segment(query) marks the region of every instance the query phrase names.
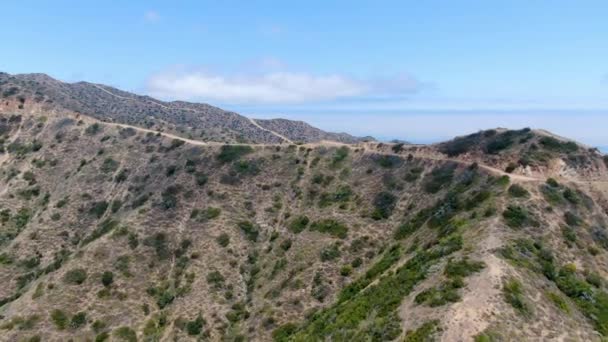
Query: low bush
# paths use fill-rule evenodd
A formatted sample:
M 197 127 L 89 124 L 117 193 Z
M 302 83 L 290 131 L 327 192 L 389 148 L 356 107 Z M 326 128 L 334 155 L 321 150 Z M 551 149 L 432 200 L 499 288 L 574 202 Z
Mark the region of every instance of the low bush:
M 72 316 L 72 317 L 70 321 L 70 328 L 73 329 L 78 329 L 85 325 L 87 322 L 86 313 L 84 312 L 80 312 Z
M 207 274 L 206 281 L 208 281 L 206 282 L 216 288 L 220 288 L 223 286 L 225 279 L 223 275 L 222 275 L 219 271 L 215 270 Z
M 333 244 L 329 246 L 322 249 L 320 253 L 320 258 L 322 262 L 332 261 L 340 257 L 341 253 L 338 245 L 337 244 Z
M 151 247 L 155 250 L 156 255 L 159 260 L 165 260 L 170 257 L 171 253 L 169 249 L 167 235 L 163 232 L 157 232 L 143 240 L 143 244 L 146 246 Z
M 230 238 L 228 234 L 226 233 L 222 233 L 216 238 L 216 242 L 222 247 L 226 247 L 228 246 L 230 242 Z
M 433 320 L 423 324 L 415 330 L 411 330 L 407 331 L 404 338 L 403 342 L 419 342 L 434 341 L 433 337 L 439 330 L 439 320 Z
M 104 201 L 100 201 L 92 203 L 90 210 L 89 208 L 89 213 L 99 219 L 103 216 L 107 209 L 109 205 L 108 202 Z
M 569 211 L 564 214 L 564 219 L 567 224 L 572 227 L 577 227 L 582 225 L 584 220 L 574 213 L 570 211 Z
M 535 221 L 531 217 L 527 210 L 521 207 L 517 206 L 510 205 L 503 213 L 503 217 L 507 225 L 512 228 L 521 228 L 530 225 L 534 225 Z
M 74 268 L 76 269 L 72 269 L 65 273 L 63 279 L 65 283 L 73 285 L 80 285 L 84 283 L 86 281 L 87 277 L 87 273 L 85 269 L 79 268 Z
M 236 224 L 245 235 L 248 240 L 252 242 L 256 242 L 258 237 L 259 233 L 258 227 L 256 225 L 249 221 L 241 221 Z
M 424 190 L 428 193 L 433 194 L 439 192 L 443 188 L 447 186 L 452 182 L 454 175 L 455 170 L 457 165 L 453 163 L 449 163 L 442 166 L 437 167 L 430 172 L 424 179 Z
M 99 238 L 108 233 L 118 226 L 120 222 L 110 219 L 106 219 L 97 226 L 90 235 L 83 239 L 82 244 L 85 245 Z
M 528 198 L 530 195 L 528 191 L 524 188 L 518 184 L 514 184 L 509 187 L 508 192 L 511 197 L 520 198 Z
M 55 309 L 51 312 L 50 317 L 52 322 L 58 330 L 64 330 L 68 327 L 69 321 L 69 317 L 63 311 L 58 309 Z
M 564 298 L 559 294 L 554 292 L 547 292 L 546 295 L 550 301 L 554 303 L 557 308 L 566 313 L 570 313 L 570 308 L 568 304 Z
M 386 219 L 390 217 L 395 207 L 397 200 L 396 196 L 389 192 L 384 191 L 377 194 L 373 200 L 374 210 L 372 213 L 372 218 L 376 220 Z
M 137 342 L 137 335 L 135 331 L 129 327 L 124 326 L 126 327 L 121 327 L 114 330 L 113 334 L 117 339 L 128 342 Z
M 247 145 L 222 145 L 220 152 L 217 156 L 218 160 L 223 163 L 227 163 L 235 161 L 248 154 L 253 152 L 253 148 Z
M 380 166 L 384 168 L 394 168 L 400 166 L 403 162 L 401 158 L 397 156 L 391 155 L 381 155 L 375 159 L 375 162 Z
M 531 310 L 530 306 L 527 302 L 524 297 L 521 283 L 515 278 L 512 278 L 503 284 L 503 295 L 507 303 L 517 310 L 516 311 L 525 316 L 531 315 Z
M 544 148 L 551 151 L 561 153 L 572 153 L 578 151 L 578 145 L 575 143 L 570 141 L 566 142 L 563 142 L 555 138 L 551 137 L 542 137 L 539 141 L 540 145 Z
M 332 158 L 331 164 L 335 167 L 336 166 L 347 158 L 349 154 L 349 148 L 345 146 L 342 146 L 336 150 Z
M 187 322 L 185 326 L 187 334 L 191 336 L 196 336 L 201 334 L 203 326 L 204 326 L 205 322 L 200 314 L 199 314 L 196 319 Z
M 445 275 L 451 278 L 460 277 L 464 278 L 469 276 L 480 271 L 485 267 L 485 263 L 480 261 L 469 261 L 466 257 L 461 260 L 455 261 L 449 260 L 444 270 Z
M 331 193 L 326 193 L 328 192 L 322 194 L 319 200 L 319 206 L 323 208 L 337 203 L 345 203 L 349 202 L 351 197 L 353 193 L 351 189 L 348 185 L 340 185 L 335 192 Z
M 297 234 L 301 232 L 306 229 L 310 221 L 308 217 L 304 215 L 292 219 L 288 226 L 289 230 L 294 233 Z
M 340 222 L 333 219 L 323 219 L 318 221 L 313 222 L 310 226 L 310 230 L 319 232 L 329 234 L 335 237 L 343 239 L 346 238 L 348 230 L 347 226 Z
M 113 273 L 110 271 L 105 271 L 102 275 L 101 280 L 102 284 L 106 287 L 110 286 L 113 282 L 114 278 Z
M 119 167 L 119 163 L 115 160 L 111 158 L 106 158 L 103 162 L 100 168 L 101 172 L 106 173 L 111 173 L 115 172 L 118 168 Z

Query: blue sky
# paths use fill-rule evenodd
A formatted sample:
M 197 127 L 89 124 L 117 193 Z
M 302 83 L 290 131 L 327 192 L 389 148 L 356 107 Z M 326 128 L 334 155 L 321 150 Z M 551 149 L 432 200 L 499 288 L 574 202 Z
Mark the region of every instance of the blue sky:
M 546 128 L 593 145 L 608 146 L 608 63 L 608 2 L 604 1 L 316 1 L 297 2 L 271 1 L 112 1 L 33 1 L 24 0 L 4 3 L 0 70 L 11 73 L 44 72 L 65 81 L 88 80 L 162 98 L 207 102 L 254 117 L 284 117 L 308 121 L 323 128 L 386 138 L 432 141 L 485 128 L 500 126 L 516 127 L 529 126 Z

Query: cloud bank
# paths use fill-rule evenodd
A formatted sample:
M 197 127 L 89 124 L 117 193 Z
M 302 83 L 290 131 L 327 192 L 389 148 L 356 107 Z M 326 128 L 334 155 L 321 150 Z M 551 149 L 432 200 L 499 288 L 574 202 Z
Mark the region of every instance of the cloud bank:
M 340 74 L 317 74 L 302 72 L 279 70 L 233 74 L 224 74 L 204 71 L 168 70 L 151 76 L 146 83 L 147 92 L 154 96 L 174 99 L 239 104 L 285 104 L 290 103 L 297 104 L 309 102 L 320 102 L 340 99 L 362 97 L 400 96 L 418 91 L 422 84 L 414 78 L 406 75 L 388 79 L 358 79 Z M 282 66 L 275 61 L 272 66 Z

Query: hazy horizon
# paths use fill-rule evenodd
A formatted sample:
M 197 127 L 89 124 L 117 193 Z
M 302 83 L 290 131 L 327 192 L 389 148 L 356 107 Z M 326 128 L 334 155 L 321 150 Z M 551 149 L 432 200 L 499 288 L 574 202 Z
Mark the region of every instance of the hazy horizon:
M 608 3 L 601 1 L 570 2 L 565 0 L 532 2 L 517 0 L 502 4 L 479 1 L 388 1 L 380 4 L 363 1 L 308 2 L 300 4 L 260 1 L 235 5 L 205 1 L 183 1 L 178 6 L 160 1 L 131 1 L 118 7 L 108 3 L 85 4 L 67 0 L 52 2 L 30 0 L 26 12 L 21 1 L 5 4 L 4 46 L 0 69 L 13 74 L 42 72 L 64 81 L 91 81 L 166 100 L 183 100 L 207 103 L 257 118 L 279 117 L 304 121 L 326 130 L 417 142 L 433 142 L 484 129 L 498 127 L 516 128 L 527 127 L 543 128 L 592 146 L 608 146 L 608 136 L 602 130 L 608 126 L 608 46 L 605 41 L 608 24 L 604 17 Z

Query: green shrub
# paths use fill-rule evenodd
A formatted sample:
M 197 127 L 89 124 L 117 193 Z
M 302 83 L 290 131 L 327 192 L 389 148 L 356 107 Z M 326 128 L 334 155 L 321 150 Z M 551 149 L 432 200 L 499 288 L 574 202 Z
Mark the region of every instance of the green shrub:
M 99 224 L 92 233 L 83 240 L 82 244 L 85 245 L 95 240 L 108 233 L 119 225 L 119 222 L 108 218 Z
M 216 239 L 217 243 L 222 247 L 226 247 L 228 246 L 230 242 L 230 238 L 228 234 L 226 233 L 221 233 Z
M 207 274 L 206 279 L 207 283 L 215 287 L 216 288 L 221 288 L 221 286 L 223 286 L 225 279 L 223 275 L 219 272 L 219 271 L 215 270 Z
M 563 193 L 563 197 L 569 202 L 572 204 L 576 205 L 580 203 L 581 200 L 576 192 L 569 188 L 566 188 Z
M 186 332 L 191 336 L 196 336 L 201 334 L 204 323 L 205 323 L 201 315 L 199 314 L 196 319 L 192 321 L 188 321 L 186 324 Z
M 109 333 L 107 332 L 102 332 L 95 336 L 95 342 L 104 342 L 108 340 L 109 338 Z
M 567 224 L 572 227 L 577 227 L 582 225 L 583 224 L 583 220 L 577 215 L 572 212 L 569 211 L 564 214 L 564 219 Z
M 248 240 L 252 242 L 256 242 L 258 237 L 259 233 L 258 227 L 256 225 L 249 221 L 241 221 L 236 224 L 245 235 Z
M 510 174 L 511 173 L 518 167 L 518 165 L 514 163 L 509 163 L 507 167 L 505 168 L 505 172 Z
M 115 172 L 118 168 L 119 167 L 119 163 L 113 159 L 111 158 L 106 158 L 103 162 L 100 169 L 103 173 L 111 173 Z
M 332 166 L 336 166 L 347 158 L 349 153 L 349 148 L 345 146 L 342 146 L 336 150 L 334 154 L 331 162 Z
M 417 304 L 425 304 L 431 307 L 437 307 L 442 306 L 448 303 L 453 303 L 457 302 L 461 300 L 461 297 L 457 290 L 465 286 L 461 279 L 452 281 L 448 281 L 440 284 L 439 286 L 427 289 L 418 294 L 414 299 Z
M 353 267 L 350 265 L 345 265 L 340 268 L 340 275 L 344 277 L 350 276 L 351 275 L 353 271 Z
M 240 160 L 233 163 L 233 170 L 237 172 L 239 174 L 245 175 L 254 176 L 259 174 L 261 170 L 259 165 L 260 163 L 259 161 L 249 160 Z
M 415 330 L 411 330 L 406 332 L 405 337 L 403 341 L 406 342 L 425 342 L 435 340 L 432 338 L 439 330 L 439 320 L 434 320 L 432 321 L 426 322 L 419 327 Z
M 554 303 L 557 308 L 566 313 L 570 313 L 570 309 L 568 304 L 564 298 L 559 294 L 554 292 L 547 292 L 546 294 L 549 299 Z
M 570 141 L 568 142 L 563 142 L 556 139 L 552 137 L 542 137 L 539 141 L 540 145 L 546 149 L 554 152 L 563 153 L 570 153 L 578 151 L 578 145 L 575 143 Z
M 330 246 L 326 247 L 321 250 L 320 254 L 320 258 L 322 262 L 332 261 L 340 257 L 341 253 L 338 245 L 337 244 L 333 244 Z
M 137 335 L 135 331 L 129 327 L 123 326 L 125 327 L 121 327 L 114 330 L 113 335 L 118 339 L 123 341 L 132 342 L 137 342 Z
M 95 135 L 101 132 L 102 128 L 100 124 L 98 123 L 94 123 L 90 125 L 85 129 L 85 133 L 88 135 Z
M 446 154 L 450 157 L 454 157 L 468 152 L 478 145 L 484 135 L 480 132 L 463 137 L 458 137 L 448 142 L 442 143 L 439 147 L 439 151 Z
M 376 220 L 386 219 L 390 217 L 395 207 L 397 201 L 397 197 L 391 193 L 387 192 L 379 192 L 375 197 L 373 201 L 374 209 L 372 214 L 372 218 Z
M 335 237 L 343 239 L 347 237 L 348 228 L 342 223 L 333 219 L 324 219 L 317 221 L 313 222 L 310 227 L 310 230 L 319 232 L 329 234 Z
M 102 284 L 106 287 L 110 286 L 113 282 L 114 278 L 113 273 L 110 271 L 105 271 L 102 275 L 101 280 Z
M 127 169 L 123 169 L 115 176 L 114 181 L 117 183 L 121 183 L 127 180 L 129 172 L 129 170 Z
M 512 278 L 503 284 L 503 295 L 507 303 L 509 303 L 518 312 L 523 315 L 528 316 L 531 314 L 531 309 L 529 305 L 526 301 L 523 296 L 522 285 L 516 278 Z
M 253 148 L 247 145 L 222 145 L 220 152 L 217 156 L 218 160 L 223 163 L 227 163 L 235 161 L 248 154 L 253 152 Z
M 467 277 L 482 270 L 485 266 L 485 263 L 480 261 L 469 261 L 466 257 L 461 260 L 457 261 L 449 260 L 445 267 L 444 274 L 450 278 L 459 277 Z
M 208 176 L 203 172 L 201 172 L 199 171 L 194 174 L 195 181 L 198 186 L 202 186 L 206 184 L 208 180 Z
M 340 293 L 339 301 L 345 301 L 353 297 L 370 284 L 379 276 L 385 272 L 401 258 L 401 247 L 398 245 L 393 245 L 383 254 L 382 258 L 369 268 L 367 272 L 361 277 L 344 287 Z
M 433 194 L 439 192 L 443 188 L 451 183 L 454 176 L 454 173 L 457 165 L 454 163 L 450 163 L 437 167 L 430 172 L 424 179 L 424 190 L 429 193 Z
M 345 203 L 349 202 L 352 195 L 352 189 L 347 185 L 341 185 L 335 192 L 331 193 L 323 193 L 320 198 L 319 203 L 319 207 L 326 207 L 336 203 Z
M 530 194 L 529 193 L 526 189 L 521 186 L 517 184 L 513 184 L 509 189 L 508 192 L 511 197 L 520 198 L 528 198 Z
M 221 213 L 221 209 L 212 207 L 207 208 L 203 210 L 199 209 L 194 209 L 192 210 L 190 215 L 190 219 L 194 219 L 200 222 L 204 222 L 217 218 Z
M 76 269 L 72 269 L 65 273 L 63 279 L 65 283 L 73 285 L 80 285 L 84 283 L 86 281 L 87 277 L 87 273 L 85 269 L 79 268 L 74 268 Z
M 385 168 L 392 168 L 397 167 L 402 163 L 402 159 L 400 157 L 392 155 L 381 155 L 375 159 L 376 163 L 382 167 Z
M 154 248 L 157 256 L 160 260 L 164 260 L 169 258 L 171 253 L 168 246 L 167 235 L 163 232 L 157 232 L 143 240 L 143 245 Z
M 306 228 L 310 222 L 309 218 L 307 216 L 303 215 L 292 219 L 288 226 L 289 230 L 294 233 L 297 234 L 301 232 L 306 229 Z
M 405 178 L 404 176 L 405 181 L 412 183 L 413 182 L 417 181 L 420 177 L 424 170 L 422 167 L 416 167 L 409 169 L 406 173 Z
M 514 228 L 521 228 L 525 226 L 529 225 L 534 221 L 530 217 L 528 211 L 522 207 L 510 205 L 503 213 L 503 217 L 509 227 Z
M 295 333 L 297 332 L 298 328 L 298 326 L 294 323 L 286 323 L 273 331 L 272 336 L 273 340 L 277 342 L 286 342 L 290 341 L 290 337 Z
M 292 240 L 290 239 L 286 239 L 281 242 L 280 246 L 283 251 L 287 251 L 291 248 L 292 244 Z
M 97 218 L 101 218 L 104 214 L 109 206 L 108 202 L 104 201 L 98 201 L 100 202 L 96 202 L 92 203 L 90 210 L 89 208 L 89 213 Z
M 62 311 L 58 309 L 54 309 L 51 313 L 50 316 L 51 320 L 55 326 L 58 330 L 65 330 L 67 327 L 69 323 L 69 317 Z
M 85 325 L 87 321 L 85 312 L 80 312 L 72 316 L 70 323 L 70 328 L 74 329 L 78 329 L 84 325 Z

